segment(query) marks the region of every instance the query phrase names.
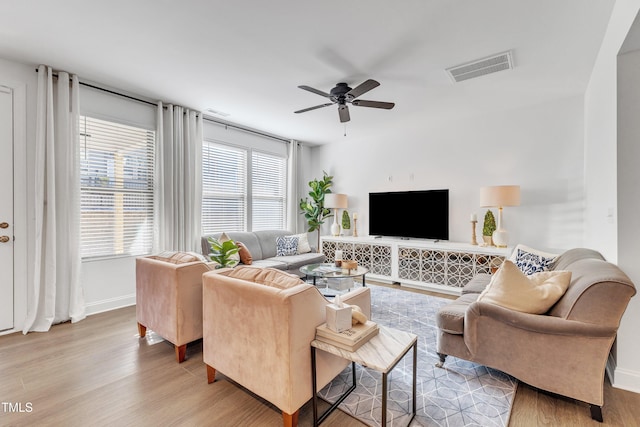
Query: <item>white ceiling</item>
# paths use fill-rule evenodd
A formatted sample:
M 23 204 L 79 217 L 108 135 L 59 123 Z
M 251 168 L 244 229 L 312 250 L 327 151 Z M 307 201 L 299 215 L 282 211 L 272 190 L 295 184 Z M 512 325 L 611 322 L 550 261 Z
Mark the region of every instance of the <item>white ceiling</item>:
M 327 102 L 325 98 L 296 88 L 304 84 L 327 92 L 340 81 L 354 86 L 371 77 L 382 84 L 361 98 L 396 103 L 394 110 L 384 110 L 350 106 L 351 120 L 346 127 L 348 134 L 367 139 L 395 125 L 406 127 L 407 120 L 436 121 L 448 117 L 533 104 L 584 93 L 615 0 L 482 0 L 326 0 L 318 1 L 282 0 L 210 1 L 200 0 L 58 0 L 21 0 L 3 4 L 0 29 L 0 57 L 32 64 L 44 64 L 78 74 L 81 80 L 95 82 L 153 99 L 172 102 L 203 111 L 210 108 L 231 114 L 225 120 L 273 134 L 319 145 L 344 139 L 345 126 L 340 124 L 336 105 L 296 115 L 293 111 Z M 513 50 L 514 69 L 455 84 L 447 76 L 445 68 L 508 50 Z

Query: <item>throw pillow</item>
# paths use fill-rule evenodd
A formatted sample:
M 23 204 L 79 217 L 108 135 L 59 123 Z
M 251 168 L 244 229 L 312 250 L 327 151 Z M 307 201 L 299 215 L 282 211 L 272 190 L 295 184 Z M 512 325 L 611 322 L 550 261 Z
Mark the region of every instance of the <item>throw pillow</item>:
M 510 260 L 505 260 L 502 265 L 492 277 L 490 282 L 477 300 L 494 304 L 517 311 L 534 314 L 544 314 L 563 296 L 569 286 L 571 279 L 571 271 L 547 271 L 535 273 L 527 276 Z
M 276 256 L 285 256 L 294 255 L 297 253 L 298 245 L 298 236 L 280 236 L 276 238 Z
M 512 253 L 510 260 L 513 261 L 522 272 L 528 275 L 538 272 L 546 271 L 551 269 L 558 255 L 537 250 L 524 245 L 518 244 Z
M 226 241 L 233 240 L 231 239 L 230 239 L 226 233 L 227 232 L 223 232 L 218 239 L 219 242 L 222 243 Z M 236 261 L 240 262 L 240 256 L 239 252 L 235 254 L 230 256 L 229 258 Z
M 297 234 L 289 237 L 297 237 L 298 239 L 298 243 L 297 252 L 298 254 L 302 254 L 311 252 L 311 248 L 309 243 L 308 241 L 308 237 L 307 233 L 300 233 L 302 234 Z
M 241 263 L 247 265 L 251 265 L 253 260 L 251 254 L 249 250 L 243 243 L 238 241 L 236 244 L 238 246 L 239 250 L 238 255 L 239 253 L 240 261 Z

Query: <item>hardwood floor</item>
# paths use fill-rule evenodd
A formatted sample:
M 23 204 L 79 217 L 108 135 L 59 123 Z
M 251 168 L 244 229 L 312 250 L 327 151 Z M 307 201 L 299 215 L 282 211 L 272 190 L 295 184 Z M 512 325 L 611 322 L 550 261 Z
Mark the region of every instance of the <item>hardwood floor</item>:
M 49 333 L 11 334 L 0 338 L 0 426 L 50 425 L 55 426 L 205 426 L 282 426 L 282 416 L 277 409 L 220 375 L 214 384 L 207 384 L 205 366 L 202 360 L 202 343 L 197 342 L 187 346 L 187 360 L 180 365 L 175 362 L 174 347 L 152 332 L 142 339 L 138 338 L 134 306 L 91 316 L 76 324 L 67 323 L 54 326 Z M 608 382 L 605 387 L 604 424 L 591 421 L 588 405 L 561 397 L 550 396 L 523 384 L 518 387 L 509 426 L 640 426 L 640 395 L 612 388 Z M 341 411 L 336 411 L 322 426 L 360 427 L 365 425 Z M 301 408 L 299 426 L 311 426 L 312 409 L 310 403 Z

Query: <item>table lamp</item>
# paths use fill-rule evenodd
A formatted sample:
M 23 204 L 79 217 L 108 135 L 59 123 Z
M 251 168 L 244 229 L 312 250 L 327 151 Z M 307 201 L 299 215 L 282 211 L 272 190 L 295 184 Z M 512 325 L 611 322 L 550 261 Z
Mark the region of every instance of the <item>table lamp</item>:
M 520 206 L 520 186 L 514 185 L 504 185 L 500 186 L 481 187 L 480 192 L 480 203 L 481 207 L 498 207 L 498 221 L 497 228 L 494 232 L 492 237 L 494 244 L 498 247 L 507 247 L 508 241 L 508 233 L 502 226 L 502 211 L 505 206 Z
M 342 194 L 330 193 L 325 195 L 324 200 L 324 207 L 330 209 L 334 209 L 334 221 L 331 227 L 332 236 L 340 236 L 340 226 L 337 221 L 338 213 L 338 209 L 347 209 L 347 194 Z

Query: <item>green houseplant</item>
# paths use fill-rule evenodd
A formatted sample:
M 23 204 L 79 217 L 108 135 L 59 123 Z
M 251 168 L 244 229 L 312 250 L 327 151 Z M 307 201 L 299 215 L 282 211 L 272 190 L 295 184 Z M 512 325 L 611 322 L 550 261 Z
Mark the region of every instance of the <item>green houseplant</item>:
M 330 210 L 324 207 L 324 200 L 325 194 L 331 193 L 331 187 L 333 183 L 333 176 L 329 175 L 323 170 L 323 178 L 319 180 L 315 179 L 309 182 L 310 189 L 308 198 L 306 197 L 300 200 L 299 206 L 307 221 L 308 227 L 308 232 L 318 231 L 317 240 L 317 246 L 319 252 L 320 250 L 320 228 L 326 219 L 333 216 Z
M 346 232 L 343 234 L 347 235 L 348 231 L 346 230 L 350 230 L 350 217 L 348 212 L 345 208 L 342 213 L 342 219 L 341 221 L 342 229 Z
M 231 257 L 239 252 L 239 248 L 233 240 L 228 240 L 221 242 L 217 239 L 210 237 L 209 236 L 208 241 L 210 245 L 210 249 L 209 258 L 218 264 L 215 268 L 234 267 L 240 262 L 237 258 L 233 258 Z
M 484 217 L 483 232 L 483 240 L 487 246 L 493 246 L 493 242 L 492 237 L 493 233 L 496 229 L 496 225 L 495 218 L 491 210 L 487 210 Z

